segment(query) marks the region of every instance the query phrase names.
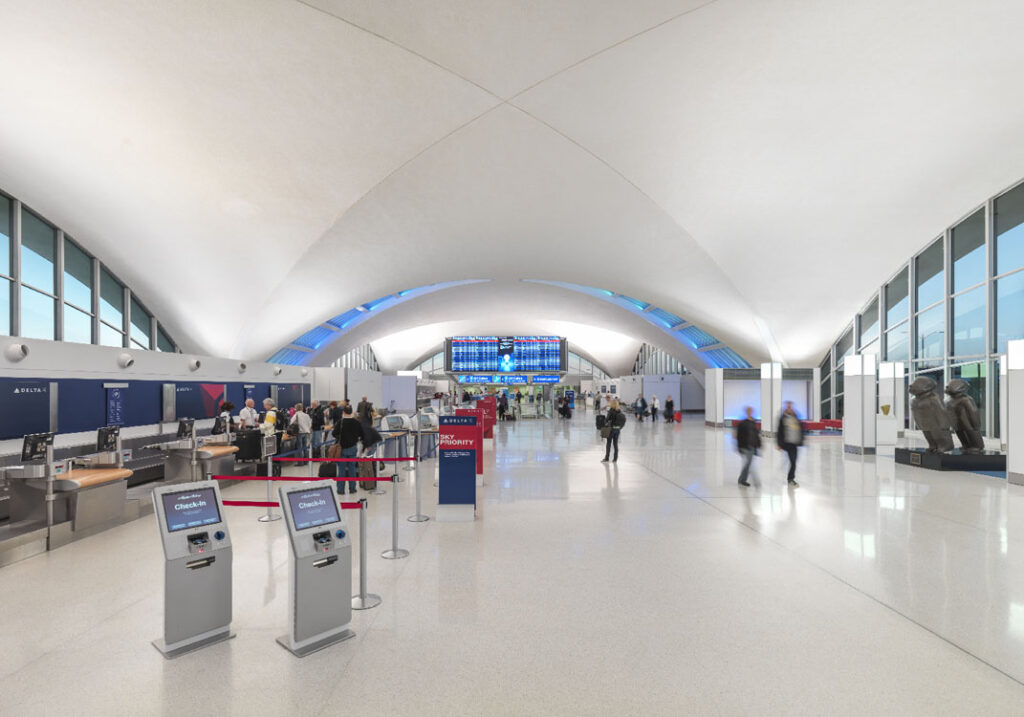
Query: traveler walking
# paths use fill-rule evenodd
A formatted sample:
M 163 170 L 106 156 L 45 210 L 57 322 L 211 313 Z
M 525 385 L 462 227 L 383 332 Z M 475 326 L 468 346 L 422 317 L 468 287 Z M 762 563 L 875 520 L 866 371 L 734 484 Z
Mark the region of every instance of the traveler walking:
M 795 477 L 798 447 L 803 444 L 803 432 L 802 425 L 793 407 L 792 401 L 786 401 L 784 410 L 780 416 L 776 433 L 778 449 L 787 453 L 790 462 L 787 478 L 789 486 L 798 487 Z
M 735 437 L 738 451 L 743 457 L 743 466 L 738 481 L 739 485 L 746 487 L 750 485 L 748 478 L 754 456 L 758 453 L 761 447 L 761 438 L 756 423 L 753 419 L 753 410 L 748 405 L 745 409 L 746 417 L 737 424 L 735 431 Z M 755 485 L 760 486 L 760 481 L 755 474 L 754 479 Z
M 665 415 L 667 423 L 674 423 L 674 399 L 670 396 L 666 396 L 665 405 Z
M 618 442 L 621 429 L 626 423 L 626 418 L 624 413 L 620 409 L 619 402 L 615 399 L 611 399 L 607 413 L 606 422 L 604 426 L 601 430 L 601 434 L 606 440 L 606 454 L 602 462 L 608 462 L 611 454 L 614 446 L 614 457 L 611 458 L 612 462 L 616 462 L 618 457 Z
M 642 423 L 647 410 L 647 401 L 639 394 L 634 404 L 635 413 L 638 421 Z
M 657 396 L 652 396 L 650 405 L 651 413 L 651 417 L 652 423 L 656 421 L 660 407 L 660 402 Z

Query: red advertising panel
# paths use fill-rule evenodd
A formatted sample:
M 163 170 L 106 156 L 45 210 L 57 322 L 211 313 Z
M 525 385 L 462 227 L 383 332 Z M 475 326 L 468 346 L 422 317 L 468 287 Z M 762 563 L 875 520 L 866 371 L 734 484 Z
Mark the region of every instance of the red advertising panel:
M 488 396 L 478 400 L 477 405 L 483 413 L 483 438 L 494 438 L 494 430 L 497 420 L 497 401 L 495 396 Z
M 477 420 L 475 428 L 476 436 L 475 438 L 476 442 L 474 448 L 476 452 L 476 471 L 478 475 L 483 475 L 483 411 L 480 409 L 470 409 L 460 408 L 455 411 L 456 416 L 475 416 Z

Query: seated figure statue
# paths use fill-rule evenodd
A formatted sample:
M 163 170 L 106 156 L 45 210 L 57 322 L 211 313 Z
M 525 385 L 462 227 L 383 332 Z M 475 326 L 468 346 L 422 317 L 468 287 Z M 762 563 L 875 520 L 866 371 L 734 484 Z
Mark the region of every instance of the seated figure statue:
M 911 409 L 914 420 L 918 428 L 923 432 L 928 444 L 928 451 L 932 453 L 942 453 L 950 451 L 954 447 L 950 432 L 950 421 L 942 402 L 936 392 L 937 384 L 933 379 L 923 376 L 916 379 L 909 387 L 909 391 L 914 397 L 911 402 Z
M 981 454 L 984 450 L 984 443 L 980 429 L 981 425 L 977 407 L 973 399 L 968 395 L 969 385 L 961 379 L 954 379 L 945 387 L 945 392 L 948 396 L 946 403 L 947 413 L 952 423 L 952 427 L 961 443 L 963 451 L 970 454 Z

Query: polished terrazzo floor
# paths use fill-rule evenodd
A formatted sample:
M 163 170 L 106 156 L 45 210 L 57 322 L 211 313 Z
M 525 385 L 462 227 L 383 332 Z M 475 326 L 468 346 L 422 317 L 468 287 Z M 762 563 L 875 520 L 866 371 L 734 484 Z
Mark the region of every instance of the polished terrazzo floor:
M 573 419 L 499 425 L 475 524 L 412 523 L 414 482 L 400 483 L 400 545 L 413 553 L 403 561 L 378 558 L 389 542 L 391 496 L 371 496 L 369 584 L 384 605 L 353 616 L 357 638 L 298 661 L 274 642 L 286 625 L 287 540 L 281 523 L 259 524 L 256 509 L 226 509 L 235 545 L 235 640 L 168 662 L 150 644 L 162 627 L 162 554 L 152 516 L 0 570 L 0 715 L 339 715 L 542 715 L 609 714 L 1024 715 L 1024 490 L 977 474 L 928 472 L 895 465 L 892 458 L 844 455 L 838 437 L 812 438 L 801 454 L 798 489 L 785 487 L 784 457 L 770 449 L 759 466 L 762 488 L 737 487 L 738 459 L 729 435 L 690 418 L 681 425 L 627 425 L 618 464 L 603 464 L 591 414 Z M 225 490 L 226 497 L 260 498 L 265 488 L 259 483 Z M 430 464 L 423 464 L 427 513 L 436 497 Z

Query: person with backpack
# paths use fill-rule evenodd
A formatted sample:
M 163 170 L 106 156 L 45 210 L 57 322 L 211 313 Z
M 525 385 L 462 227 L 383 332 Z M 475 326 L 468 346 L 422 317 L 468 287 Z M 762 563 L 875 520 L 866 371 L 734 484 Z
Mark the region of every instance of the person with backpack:
M 751 467 L 753 458 L 759 451 L 761 447 L 761 436 L 753 417 L 753 409 L 749 405 L 745 409 L 745 418 L 737 423 L 735 430 L 735 438 L 738 451 L 743 457 L 743 466 L 738 480 L 738 484 L 745 487 L 749 487 L 748 477 Z M 754 475 L 754 483 L 759 486 L 760 482 Z
M 786 401 L 784 410 L 780 416 L 776 432 L 777 446 L 780 451 L 785 451 L 789 459 L 789 468 L 787 480 L 789 486 L 794 488 L 799 486 L 795 478 L 798 448 L 803 444 L 803 427 L 793 407 L 793 401 Z
M 639 394 L 634 404 L 635 413 L 639 422 L 643 422 L 647 409 L 647 402 L 642 395 Z
M 626 418 L 624 413 L 620 410 L 620 406 L 617 399 L 612 399 L 609 404 L 605 424 L 601 431 L 602 436 L 606 439 L 606 455 L 601 462 L 608 462 L 614 445 L 614 457 L 610 460 L 616 463 L 618 456 L 618 441 L 621 429 L 626 425 Z
M 359 442 L 365 440 L 364 427 L 358 420 L 353 417 L 353 410 L 349 404 L 343 407 L 343 420 L 334 427 L 333 434 L 340 449 L 340 458 L 356 458 L 359 450 Z M 341 479 L 348 478 L 349 493 L 357 493 L 357 474 L 356 463 L 350 462 L 342 462 L 338 485 L 338 493 L 345 494 L 345 484 Z

